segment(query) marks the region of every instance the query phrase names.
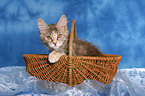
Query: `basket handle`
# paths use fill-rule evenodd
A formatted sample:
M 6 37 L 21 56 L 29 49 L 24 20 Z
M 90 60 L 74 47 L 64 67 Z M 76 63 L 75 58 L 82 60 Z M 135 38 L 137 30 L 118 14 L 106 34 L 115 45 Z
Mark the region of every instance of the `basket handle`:
M 73 38 L 73 34 L 75 39 L 77 38 L 76 29 L 76 21 L 74 19 L 71 24 L 70 39 L 69 42 L 69 57 L 73 56 L 72 55 L 72 50 Z

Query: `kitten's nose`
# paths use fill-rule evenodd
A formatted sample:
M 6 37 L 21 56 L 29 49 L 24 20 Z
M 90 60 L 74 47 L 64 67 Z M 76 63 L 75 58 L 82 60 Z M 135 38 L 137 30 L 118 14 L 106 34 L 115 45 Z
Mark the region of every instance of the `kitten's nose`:
M 52 43 L 56 46 L 57 43 L 56 42 Z

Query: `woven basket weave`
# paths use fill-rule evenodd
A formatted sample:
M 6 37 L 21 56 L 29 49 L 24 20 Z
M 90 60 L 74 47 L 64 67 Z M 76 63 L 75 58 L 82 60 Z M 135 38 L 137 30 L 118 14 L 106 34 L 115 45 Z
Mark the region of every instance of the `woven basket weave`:
M 23 58 L 26 64 L 26 71 L 32 76 L 34 76 L 42 80 L 57 82 L 59 82 L 67 84 L 71 86 L 74 86 L 81 83 L 86 79 L 92 80 L 96 80 L 105 84 L 111 83 L 113 78 L 115 75 L 118 69 L 118 65 L 121 60 L 121 56 L 119 55 L 102 54 L 105 56 L 92 56 L 94 57 L 86 56 L 72 56 L 72 52 L 73 34 L 75 39 L 76 37 L 76 25 L 75 20 L 73 20 L 71 26 L 70 38 L 69 45 L 69 56 L 65 55 L 60 58 L 60 60 L 53 64 L 50 64 L 48 61 L 48 54 L 25 54 L 24 53 Z

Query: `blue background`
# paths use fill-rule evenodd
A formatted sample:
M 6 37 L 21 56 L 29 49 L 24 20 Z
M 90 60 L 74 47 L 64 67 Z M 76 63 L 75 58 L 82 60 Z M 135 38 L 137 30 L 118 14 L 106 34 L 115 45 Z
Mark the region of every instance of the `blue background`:
M 49 24 L 56 23 L 59 19 L 62 14 L 66 14 L 68 21 L 68 28 L 70 29 L 71 20 L 75 19 L 77 23 L 77 36 L 83 40 L 91 42 L 100 49 L 103 53 L 108 54 L 118 54 L 122 56 L 122 60 L 119 65 L 119 69 L 128 68 L 132 68 L 137 67 L 135 68 L 145 67 L 145 8 L 145 0 L 0 0 L 0 59 L 0 67 L 11 66 L 25 66 L 22 56 L 24 54 L 38 54 L 49 53 L 45 46 L 41 42 L 39 36 L 39 32 L 37 22 L 38 17 L 42 18 L 45 22 Z

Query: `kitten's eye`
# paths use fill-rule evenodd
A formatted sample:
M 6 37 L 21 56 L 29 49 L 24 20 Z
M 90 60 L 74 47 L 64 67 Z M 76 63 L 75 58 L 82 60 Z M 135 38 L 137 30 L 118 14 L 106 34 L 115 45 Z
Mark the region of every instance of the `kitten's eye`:
M 47 36 L 47 39 L 52 39 L 51 36 Z
M 62 34 L 58 34 L 57 38 L 61 38 L 62 36 Z

